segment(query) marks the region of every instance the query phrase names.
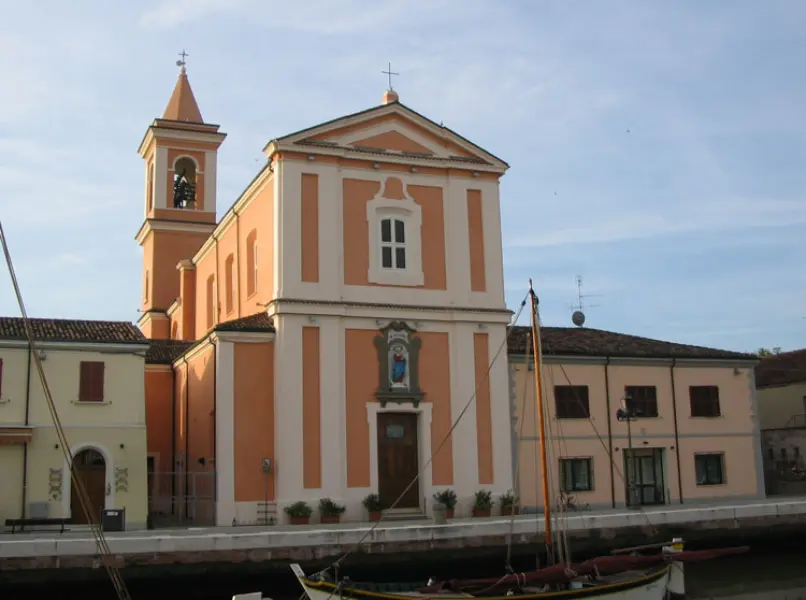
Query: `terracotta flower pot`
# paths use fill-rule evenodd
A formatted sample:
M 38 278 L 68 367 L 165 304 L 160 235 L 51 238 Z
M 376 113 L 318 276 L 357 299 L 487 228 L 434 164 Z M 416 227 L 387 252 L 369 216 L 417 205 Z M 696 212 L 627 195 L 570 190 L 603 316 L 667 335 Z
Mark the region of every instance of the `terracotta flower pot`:
M 370 521 L 375 522 L 380 521 L 382 517 L 382 512 L 380 511 L 370 511 L 369 514 Z
M 489 517 L 491 514 L 491 509 L 489 508 L 480 508 L 474 507 L 472 513 L 473 511 L 473 517 Z
M 513 507 L 509 506 L 511 507 L 502 507 L 501 512 L 502 516 L 510 516 L 514 514 L 517 514 L 517 510 Z
M 310 517 L 308 516 L 290 516 L 290 524 L 295 525 L 308 525 Z
M 339 523 L 340 521 L 340 515 L 322 515 L 321 518 L 321 523 L 324 524 L 332 524 Z
M 455 509 L 453 508 L 447 508 L 446 511 L 446 518 L 449 519 L 455 518 L 454 517 Z

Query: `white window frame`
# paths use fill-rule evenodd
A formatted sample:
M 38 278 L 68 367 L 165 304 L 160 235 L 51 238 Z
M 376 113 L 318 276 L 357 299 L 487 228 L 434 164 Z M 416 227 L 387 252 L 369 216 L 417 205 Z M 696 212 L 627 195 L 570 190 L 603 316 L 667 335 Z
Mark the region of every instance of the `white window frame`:
M 406 195 L 405 199 L 393 200 L 381 197 L 377 197 L 367 203 L 367 219 L 370 237 L 368 282 L 386 285 L 421 286 L 425 283 L 422 267 L 422 242 L 421 238 L 422 218 L 421 208 L 413 199 Z M 382 257 L 381 223 L 384 219 L 400 220 L 404 223 L 405 241 L 402 245 L 406 250 L 406 269 L 382 268 Z M 392 243 L 393 248 L 399 245 Z M 386 188 L 382 184 L 381 189 Z

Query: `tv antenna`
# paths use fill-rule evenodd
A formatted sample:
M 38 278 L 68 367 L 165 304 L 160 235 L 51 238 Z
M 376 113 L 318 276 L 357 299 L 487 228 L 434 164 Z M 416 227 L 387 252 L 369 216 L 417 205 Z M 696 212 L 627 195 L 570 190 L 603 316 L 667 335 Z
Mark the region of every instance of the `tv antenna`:
M 591 308 L 599 306 L 598 304 L 585 304 L 583 299 L 591 297 L 599 296 L 599 294 L 586 294 L 582 292 L 583 284 L 582 276 L 578 275 L 576 276 L 577 294 L 577 303 L 570 305 L 573 311 L 572 316 L 572 321 L 575 326 L 580 327 L 584 325 L 586 318 L 584 311 L 585 308 Z

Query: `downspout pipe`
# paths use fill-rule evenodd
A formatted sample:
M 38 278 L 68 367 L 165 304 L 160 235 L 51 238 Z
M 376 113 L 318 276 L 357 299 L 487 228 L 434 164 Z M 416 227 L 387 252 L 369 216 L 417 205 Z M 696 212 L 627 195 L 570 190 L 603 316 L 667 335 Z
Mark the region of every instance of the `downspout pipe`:
M 23 459 L 22 482 L 21 498 L 22 502 L 21 507 L 21 513 L 24 520 L 27 516 L 27 486 L 28 474 L 27 470 L 28 460 L 28 446 L 29 442 L 26 441 L 23 445 Z M 30 409 L 31 377 L 32 355 L 33 349 L 30 341 L 28 345 L 27 368 L 24 423 L 27 427 L 30 423 Z
M 608 445 L 610 477 L 611 501 L 612 508 L 616 508 L 614 472 L 614 462 L 612 428 L 611 417 L 611 400 L 609 382 L 609 373 L 610 357 L 606 357 L 604 368 L 607 420 Z
M 684 502 L 682 484 L 681 464 L 679 439 L 677 400 L 675 380 L 675 374 L 676 358 L 673 358 L 670 368 L 671 391 L 672 393 L 674 433 L 675 448 L 677 471 L 677 478 L 679 497 L 679 501 L 682 505 Z

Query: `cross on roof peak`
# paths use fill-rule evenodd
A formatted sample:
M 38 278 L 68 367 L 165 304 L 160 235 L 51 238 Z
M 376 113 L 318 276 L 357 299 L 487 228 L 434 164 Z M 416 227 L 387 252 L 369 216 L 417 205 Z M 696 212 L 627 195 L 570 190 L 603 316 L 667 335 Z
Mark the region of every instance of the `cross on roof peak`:
M 382 71 L 382 73 L 387 75 L 388 77 L 388 88 L 390 91 L 393 90 L 392 81 L 392 76 L 399 76 L 400 74 L 391 70 L 391 62 L 389 62 L 388 67 L 386 71 Z

